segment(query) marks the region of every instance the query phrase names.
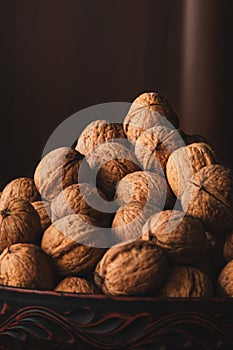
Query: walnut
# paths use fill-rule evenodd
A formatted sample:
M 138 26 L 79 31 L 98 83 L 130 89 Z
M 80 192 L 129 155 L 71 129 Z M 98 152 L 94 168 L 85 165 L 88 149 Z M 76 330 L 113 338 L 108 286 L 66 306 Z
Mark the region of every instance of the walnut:
M 52 200 L 65 188 L 74 183 L 78 183 L 79 170 L 82 160 L 83 156 L 79 153 L 73 149 L 68 147 L 61 147 L 50 152 L 46 155 L 43 158 L 39 163 L 35 171 L 34 178 L 35 183 L 38 190 L 42 198 L 48 201 Z
M 183 147 L 179 148 L 172 153 L 167 162 L 166 172 L 168 181 L 171 188 L 176 196 L 176 197 L 181 198 L 182 195 L 195 174 L 202 168 L 207 165 L 213 164 L 217 162 L 217 158 L 213 149 L 209 144 L 203 143 L 196 143 Z
M 223 255 L 225 259 L 227 262 L 231 260 L 233 260 L 233 229 L 232 231 L 227 233 L 224 244 L 223 253 Z
M 164 297 L 211 297 L 213 293 L 213 287 L 210 278 L 202 271 L 195 268 L 188 266 L 177 265 L 170 267 L 167 279 L 162 287 L 155 296 Z
M 202 271 L 203 272 L 210 278 L 213 283 L 215 283 L 217 278 L 218 272 L 216 268 L 212 262 L 207 258 L 206 258 L 204 254 L 200 257 L 200 259 L 191 263 L 190 262 L 190 266 Z
M 138 163 L 133 153 L 127 148 L 123 145 L 115 142 L 109 143 L 104 143 L 100 145 L 91 153 L 86 156 L 87 163 L 88 163 L 91 169 L 97 173 L 96 179 L 97 187 L 101 189 L 109 199 L 112 199 L 116 190 L 116 186 L 120 179 L 129 173 L 140 170 Z
M 55 271 L 52 263 L 50 259 L 47 255 L 39 246 L 33 244 L 19 243 L 18 244 L 14 244 L 4 250 L 0 256 L 0 283 L 4 285 L 33 289 L 44 290 L 51 290 L 54 288 L 55 280 Z
M 55 291 L 63 292 L 67 292 L 83 294 L 101 294 L 99 290 L 92 283 L 87 280 L 83 278 L 72 276 L 74 277 L 67 277 L 65 278 L 56 286 Z
M 102 143 L 114 141 L 117 139 L 124 139 L 125 137 L 122 124 L 118 123 L 111 123 L 106 120 L 97 120 L 92 122 L 84 129 L 79 138 L 75 149 L 81 153 L 81 154 L 86 155 L 94 150 L 96 146 Z
M 51 256 L 54 262 L 57 271 L 61 276 L 76 275 L 84 276 L 89 272 L 91 272 L 104 253 L 106 249 L 102 248 L 108 246 L 107 236 L 105 232 L 96 226 L 96 222 L 93 218 L 79 214 L 73 214 L 58 220 L 48 227 L 44 233 L 42 239 L 41 246 L 49 256 Z
M 163 177 L 158 174 L 152 172 L 146 171 L 137 171 L 132 173 L 128 174 L 121 179 L 118 184 L 115 196 L 117 200 L 121 206 L 133 202 L 138 202 L 142 205 L 150 205 L 158 207 L 162 209 L 164 206 L 166 196 L 167 186 L 166 182 Z
M 46 228 L 50 226 L 51 222 L 51 216 L 52 218 L 51 210 L 51 206 L 50 202 L 42 201 L 37 201 L 31 203 L 34 208 L 37 212 L 39 216 L 42 232 L 44 232 Z
M 171 106 L 167 99 L 158 93 L 152 92 L 148 92 L 142 94 L 135 99 L 132 104 L 129 111 L 124 120 L 123 127 L 128 139 L 134 144 L 140 135 L 146 130 L 155 126 L 160 126 L 164 125 L 170 127 L 174 126 L 177 129 L 179 125 L 179 121 L 178 117 Z
M 143 206 L 140 202 L 131 202 L 127 205 L 119 208 L 116 213 L 112 223 L 112 237 L 113 241 L 111 245 L 116 243 L 125 241 L 133 239 L 137 239 L 141 237 L 142 233 L 142 228 L 146 221 L 152 214 L 160 212 L 161 210 L 159 207 L 147 205 Z
M 233 176 L 231 170 L 221 165 L 208 165 L 195 174 L 192 180 L 181 198 L 182 207 L 187 214 L 202 220 L 205 226 L 207 232 L 223 234 L 229 231 L 233 228 L 233 219 L 232 215 L 233 209 Z
M 143 133 L 140 136 L 137 140 L 135 146 L 135 154 L 141 165 L 144 170 L 156 171 L 157 168 L 161 168 L 165 171 L 167 161 L 171 153 L 177 149 L 185 146 L 184 140 L 182 138 L 178 130 L 171 129 L 165 126 L 157 126 L 147 130 Z
M 233 260 L 230 260 L 224 267 L 220 273 L 218 278 L 217 285 L 217 293 L 219 296 L 226 297 L 233 297 Z
M 97 286 L 106 294 L 115 295 L 140 295 L 149 294 L 160 286 L 164 279 L 167 271 L 167 264 L 166 257 L 161 248 L 142 240 L 139 240 L 122 244 L 110 248 L 105 254 L 96 267 L 94 278 Z
M 52 217 L 52 221 L 55 221 L 65 216 L 78 213 L 90 216 L 97 220 L 98 226 L 107 227 L 111 227 L 112 215 L 106 212 L 108 204 L 107 199 L 103 192 L 97 189 L 93 186 L 89 184 L 85 183 L 71 185 L 62 191 L 54 200 L 51 205 Z
M 0 204 L 0 253 L 7 247 L 15 243 L 39 243 L 41 235 L 41 229 L 39 216 L 36 211 L 30 203 L 22 199 L 17 198 L 13 198 L 8 201 L 1 201 Z
M 148 240 L 164 249 L 170 261 L 175 264 L 190 264 L 190 263 L 198 260 L 203 252 L 205 241 L 205 228 L 200 220 L 187 216 L 183 212 L 174 210 L 166 210 L 151 216 L 147 221 L 143 227 L 142 232 L 142 239 Z
M 18 198 L 23 199 L 27 201 L 32 202 L 36 201 L 40 199 L 40 196 L 34 183 L 33 179 L 28 178 L 24 177 L 20 177 L 22 178 L 17 178 L 8 183 L 4 189 L 3 190 L 1 198 L 4 200 L 7 200 L 11 198 Z

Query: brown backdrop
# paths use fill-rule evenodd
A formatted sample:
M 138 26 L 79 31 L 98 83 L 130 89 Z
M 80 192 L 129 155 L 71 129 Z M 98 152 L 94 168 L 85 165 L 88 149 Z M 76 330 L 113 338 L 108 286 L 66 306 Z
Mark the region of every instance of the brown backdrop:
M 136 1 L 132 0 L 104 1 L 76 0 L 60 1 L 56 0 L 45 1 L 13 0 L 2 4 L 0 17 L 1 28 L 0 103 L 1 121 L 0 156 L 1 160 L 0 187 L 15 176 L 31 176 L 48 137 L 58 124 L 73 113 L 85 107 L 103 102 L 118 101 L 130 101 L 141 92 L 147 90 L 158 90 L 170 99 L 181 119 L 181 127 L 189 133 L 202 133 L 216 146 L 220 156 L 226 165 L 233 167 L 231 152 L 233 144 L 232 130 L 233 123 L 232 118 L 233 112 L 231 92 L 233 77 L 233 26 L 232 22 L 233 4 L 231 0 L 152 0 Z

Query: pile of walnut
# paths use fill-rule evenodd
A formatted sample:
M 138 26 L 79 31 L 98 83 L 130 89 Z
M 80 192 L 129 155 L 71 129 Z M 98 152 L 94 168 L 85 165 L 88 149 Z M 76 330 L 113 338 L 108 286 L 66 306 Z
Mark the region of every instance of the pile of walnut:
M 200 135 L 188 135 L 179 129 L 179 118 L 165 97 L 157 93 L 144 93 L 133 102 L 122 124 L 99 120 L 90 123 L 80 135 L 75 146 L 56 149 L 47 154 L 37 165 L 33 179 L 18 178 L 10 182 L 0 194 L 0 284 L 22 288 L 91 294 L 124 295 L 132 296 L 139 295 L 165 297 L 192 297 L 233 296 L 233 178 L 232 171 L 219 163 L 214 148 Z M 94 182 L 87 183 L 85 173 L 93 174 Z M 109 213 L 107 209 L 114 201 L 115 213 Z M 97 203 L 97 207 L 90 204 Z

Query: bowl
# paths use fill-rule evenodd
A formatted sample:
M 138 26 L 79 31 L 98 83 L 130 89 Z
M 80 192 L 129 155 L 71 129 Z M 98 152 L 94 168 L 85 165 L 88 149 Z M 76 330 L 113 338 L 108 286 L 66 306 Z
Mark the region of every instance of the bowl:
M 129 349 L 177 350 L 186 349 L 205 350 L 221 349 L 228 350 L 233 349 L 233 298 L 165 298 L 143 297 L 113 297 L 102 295 L 86 295 L 48 291 L 37 291 L 5 286 L 0 286 L 0 349 L 28 349 L 33 350 L 40 349 L 76 349 L 112 349 L 122 350 Z

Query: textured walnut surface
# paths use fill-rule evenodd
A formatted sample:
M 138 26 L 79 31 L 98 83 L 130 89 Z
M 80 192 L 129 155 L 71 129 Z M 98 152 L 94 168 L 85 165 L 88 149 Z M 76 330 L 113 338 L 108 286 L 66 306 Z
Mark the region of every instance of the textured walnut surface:
M 0 253 L 7 247 L 15 243 L 38 243 L 41 236 L 41 232 L 40 219 L 38 214 L 31 204 L 23 199 L 14 198 L 7 201 L 1 201 L 0 204 Z
M 166 98 L 155 92 L 148 92 L 142 94 L 135 99 L 132 104 L 129 111 L 124 120 L 123 127 L 128 139 L 134 144 L 140 135 L 146 130 L 155 126 L 160 126 L 164 125 L 170 127 L 173 125 L 177 129 L 179 125 L 179 121 L 178 117 L 169 103 Z
M 221 165 L 208 165 L 195 174 L 187 188 L 181 199 L 182 207 L 187 214 L 202 220 L 208 232 L 223 234 L 232 229 L 233 225 L 233 178 L 231 170 Z
M 213 293 L 213 287 L 210 278 L 202 271 L 192 267 L 188 266 L 177 265 L 169 268 L 169 273 L 167 279 L 162 287 L 157 294 L 157 296 L 162 297 L 211 297 Z
M 51 290 L 54 288 L 55 280 L 55 273 L 54 268 L 50 259 L 46 254 L 39 246 L 32 244 L 26 244 L 18 243 L 20 244 L 15 244 L 5 249 L 0 256 L 0 284 L 11 286 L 34 289 L 45 290 Z
M 71 277 L 67 277 L 65 278 L 56 286 L 55 291 L 65 292 L 69 292 L 83 294 L 101 294 L 99 290 L 97 289 L 95 285 L 83 278 L 73 276 Z
M 168 181 L 171 188 L 177 197 L 180 198 L 188 186 L 189 182 L 198 171 L 204 167 L 211 164 L 215 164 L 217 162 L 217 158 L 213 149 L 209 144 L 203 143 L 195 143 L 184 147 L 179 148 L 172 153 L 168 160 L 166 168 L 166 172 Z
M 226 297 L 233 297 L 233 260 L 230 260 L 224 267 L 221 272 L 218 278 L 217 285 L 217 293 L 219 296 Z
M 132 239 L 137 239 L 141 237 L 142 233 L 142 228 L 146 221 L 152 214 L 160 212 L 161 209 L 155 206 L 145 206 L 138 202 L 132 202 L 127 205 L 119 208 L 116 213 L 112 223 L 113 234 L 113 238 L 115 238 L 115 243 L 120 242 L 126 241 Z
M 18 198 L 26 200 L 30 202 L 32 202 L 36 201 L 40 199 L 40 196 L 34 183 L 33 179 L 24 177 L 20 177 L 22 178 L 17 178 L 8 183 L 3 190 L 1 199 L 6 200 L 13 198 Z
M 111 123 L 106 120 L 97 120 L 92 122 L 84 129 L 79 138 L 75 149 L 81 153 L 81 154 L 86 155 L 94 150 L 96 146 L 107 141 L 113 141 L 117 139 L 124 139 L 125 137 L 122 124 L 118 123 Z
M 98 146 L 95 151 L 87 155 L 86 159 L 91 169 L 95 170 L 97 172 L 96 179 L 97 186 L 105 193 L 108 198 L 112 198 L 115 192 L 117 183 L 121 180 L 120 179 L 129 173 L 140 170 L 138 163 L 133 153 L 127 148 L 124 145 L 114 142 L 110 143 L 105 143 Z
M 78 152 L 71 148 L 67 147 L 61 147 L 50 152 L 46 155 L 41 160 L 36 168 L 34 175 L 34 180 L 37 188 L 42 198 L 48 201 L 52 200 L 65 188 L 74 183 L 78 183 L 79 168 L 81 164 L 82 160 L 82 156 Z
M 41 246 L 47 254 L 51 256 L 54 262 L 56 268 L 59 274 L 64 276 L 71 275 L 84 275 L 88 272 L 90 272 L 106 250 L 100 247 L 106 247 L 108 243 L 107 240 L 106 233 L 101 231 L 101 228 L 96 227 L 96 222 L 91 218 L 87 216 L 79 214 L 73 214 L 65 217 L 55 222 L 47 228 L 42 238 Z
M 107 227 L 111 226 L 112 215 L 106 212 L 108 205 L 107 199 L 103 192 L 91 185 L 86 183 L 80 183 L 71 185 L 65 189 L 60 193 L 58 195 L 51 204 L 52 218 L 53 221 L 57 220 L 65 216 L 79 213 L 81 214 L 88 215 L 95 219 L 99 227 L 100 226 Z
M 97 285 L 105 294 L 118 295 L 138 295 L 149 294 L 161 285 L 166 273 L 167 264 L 165 255 L 160 248 L 148 242 L 138 240 L 128 243 L 113 247 L 108 250 L 98 264 L 95 273 L 95 281 Z
M 172 129 L 165 126 L 157 126 L 152 128 L 145 131 L 137 140 L 135 146 L 135 154 L 141 165 L 144 170 L 149 170 L 153 171 L 159 168 L 165 170 L 167 161 L 171 153 L 177 149 L 186 145 L 185 144 L 178 130 Z
M 223 251 L 223 255 L 226 261 L 228 261 L 233 260 L 233 229 L 232 231 L 227 233 L 224 244 Z
M 203 252 L 206 238 L 205 235 L 205 228 L 200 220 L 184 215 L 184 213 L 180 211 L 170 210 L 166 210 L 151 216 L 143 227 L 142 231 L 143 235 L 142 238 L 156 244 L 164 249 L 170 261 L 175 264 L 188 264 L 198 260 Z
M 128 174 L 121 179 L 117 186 L 116 197 L 118 202 L 122 205 L 127 204 L 131 202 L 138 202 L 144 205 L 154 205 L 157 207 L 163 208 L 165 203 L 167 187 L 165 179 L 161 176 L 159 174 L 147 171 L 138 171 Z
M 51 216 L 52 218 L 51 210 L 51 206 L 50 202 L 42 201 L 37 201 L 31 203 L 34 208 L 37 212 L 39 216 L 42 232 L 44 232 L 47 227 L 51 224 Z

